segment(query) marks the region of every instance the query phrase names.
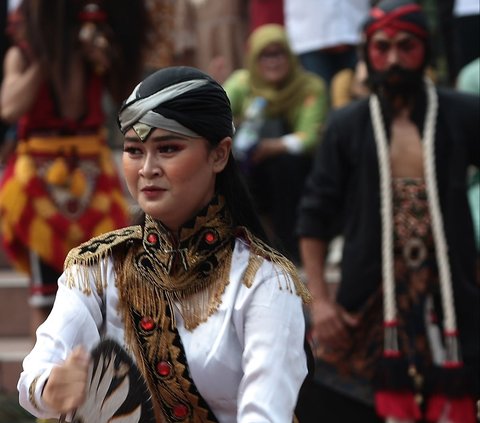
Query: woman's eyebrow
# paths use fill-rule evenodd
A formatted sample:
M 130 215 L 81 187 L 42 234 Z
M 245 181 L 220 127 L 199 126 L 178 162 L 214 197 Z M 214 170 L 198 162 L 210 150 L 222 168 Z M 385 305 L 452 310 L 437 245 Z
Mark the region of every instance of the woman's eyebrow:
M 151 140 L 155 142 L 176 141 L 184 141 L 189 140 L 189 137 L 184 136 L 180 134 L 165 134 L 167 135 L 149 136 L 146 140 Z M 140 138 L 137 137 L 139 136 L 133 135 L 129 136 L 129 135 L 124 136 L 125 142 L 141 142 Z
M 191 138 L 184 136 L 180 134 L 168 134 L 164 135 L 160 135 L 156 136 L 157 135 L 153 135 L 149 138 L 153 141 L 160 141 L 158 142 L 165 141 L 186 140 L 188 140 Z

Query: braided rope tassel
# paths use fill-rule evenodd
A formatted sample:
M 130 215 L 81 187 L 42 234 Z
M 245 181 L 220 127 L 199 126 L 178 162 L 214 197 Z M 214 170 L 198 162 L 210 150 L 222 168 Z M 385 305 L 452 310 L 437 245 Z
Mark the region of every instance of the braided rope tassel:
M 432 224 L 432 233 L 434 240 L 437 265 L 439 270 L 439 278 L 444 318 L 444 331 L 446 338 L 446 363 L 457 363 L 460 361 L 458 344 L 456 340 L 457 332 L 454 302 L 451 277 L 450 264 L 448 258 L 448 248 L 445 236 L 443 222 L 439 204 L 435 162 L 435 147 L 434 143 L 436 118 L 438 106 L 438 100 L 433 83 L 427 78 L 425 82 L 427 90 L 427 96 L 429 107 L 427 111 L 424 133 L 424 137 L 425 143 L 424 166 L 426 177 L 427 196 L 428 198 Z
M 371 95 L 369 103 L 371 113 L 379 164 L 381 199 L 382 259 L 383 307 L 385 330 L 384 350 L 398 352 L 398 344 L 396 330 L 396 308 L 393 249 L 393 218 L 392 199 L 391 176 L 390 161 L 387 150 L 388 144 L 381 114 L 380 102 L 376 95 Z

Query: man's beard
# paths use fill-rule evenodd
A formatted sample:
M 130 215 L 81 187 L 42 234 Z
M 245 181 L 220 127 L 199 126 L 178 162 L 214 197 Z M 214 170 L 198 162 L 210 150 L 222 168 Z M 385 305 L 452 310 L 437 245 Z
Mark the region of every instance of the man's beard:
M 396 65 L 394 65 L 386 71 L 382 72 L 369 69 L 369 84 L 373 92 L 383 95 L 392 101 L 399 101 L 400 103 L 407 104 L 418 95 L 422 88 L 423 84 L 423 79 L 424 69 L 409 70 Z

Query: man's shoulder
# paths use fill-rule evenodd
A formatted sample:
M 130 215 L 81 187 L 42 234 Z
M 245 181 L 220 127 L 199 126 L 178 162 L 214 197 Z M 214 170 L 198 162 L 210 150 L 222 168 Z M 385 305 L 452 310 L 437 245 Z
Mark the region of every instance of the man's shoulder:
M 437 87 L 437 91 L 440 105 L 448 104 L 449 109 L 451 106 L 451 102 L 458 104 L 466 105 L 470 104 L 472 107 L 479 106 L 480 102 L 480 96 L 472 93 L 457 90 L 452 88 L 446 87 Z
M 359 113 L 363 113 L 368 111 L 368 104 L 370 96 L 358 99 L 357 99 L 350 102 L 346 105 L 332 111 L 332 115 L 341 116 L 354 116 Z
M 358 121 L 364 121 L 369 119 L 369 97 L 367 97 L 351 101 L 349 104 L 330 112 L 330 120 L 332 124 L 338 124 L 343 125 L 352 124 Z
M 478 120 L 480 113 L 480 96 L 471 93 L 463 92 L 447 87 L 437 87 L 439 113 L 443 119 L 446 119 L 456 126 L 467 128 L 471 130 L 478 127 Z

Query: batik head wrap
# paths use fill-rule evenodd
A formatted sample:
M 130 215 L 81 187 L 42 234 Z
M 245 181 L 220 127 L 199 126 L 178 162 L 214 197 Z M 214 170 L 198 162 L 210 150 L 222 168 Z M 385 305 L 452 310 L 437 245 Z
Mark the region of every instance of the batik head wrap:
M 206 74 L 194 68 L 181 66 L 161 69 L 150 75 L 140 83 L 136 87 L 121 107 L 118 117 L 119 129 L 124 133 L 132 127 L 144 141 L 152 128 L 160 128 L 192 137 L 203 137 L 213 144 L 218 144 L 222 139 L 233 135 L 232 113 L 229 100 L 221 85 Z
M 322 80 L 314 74 L 304 71 L 300 65 L 296 56 L 292 51 L 288 41 L 287 35 L 283 26 L 276 24 L 267 24 L 259 27 L 249 36 L 246 63 L 249 76 L 250 87 L 253 95 L 265 98 L 267 101 L 266 114 L 270 116 L 284 116 L 291 122 L 300 104 L 302 104 L 306 96 L 314 92 L 324 91 L 324 85 Z M 284 50 L 288 57 L 289 65 L 289 71 L 284 80 L 280 85 L 273 85 L 265 81 L 260 72 L 258 66 L 258 60 L 260 55 L 265 48 L 273 44 L 281 46 Z

